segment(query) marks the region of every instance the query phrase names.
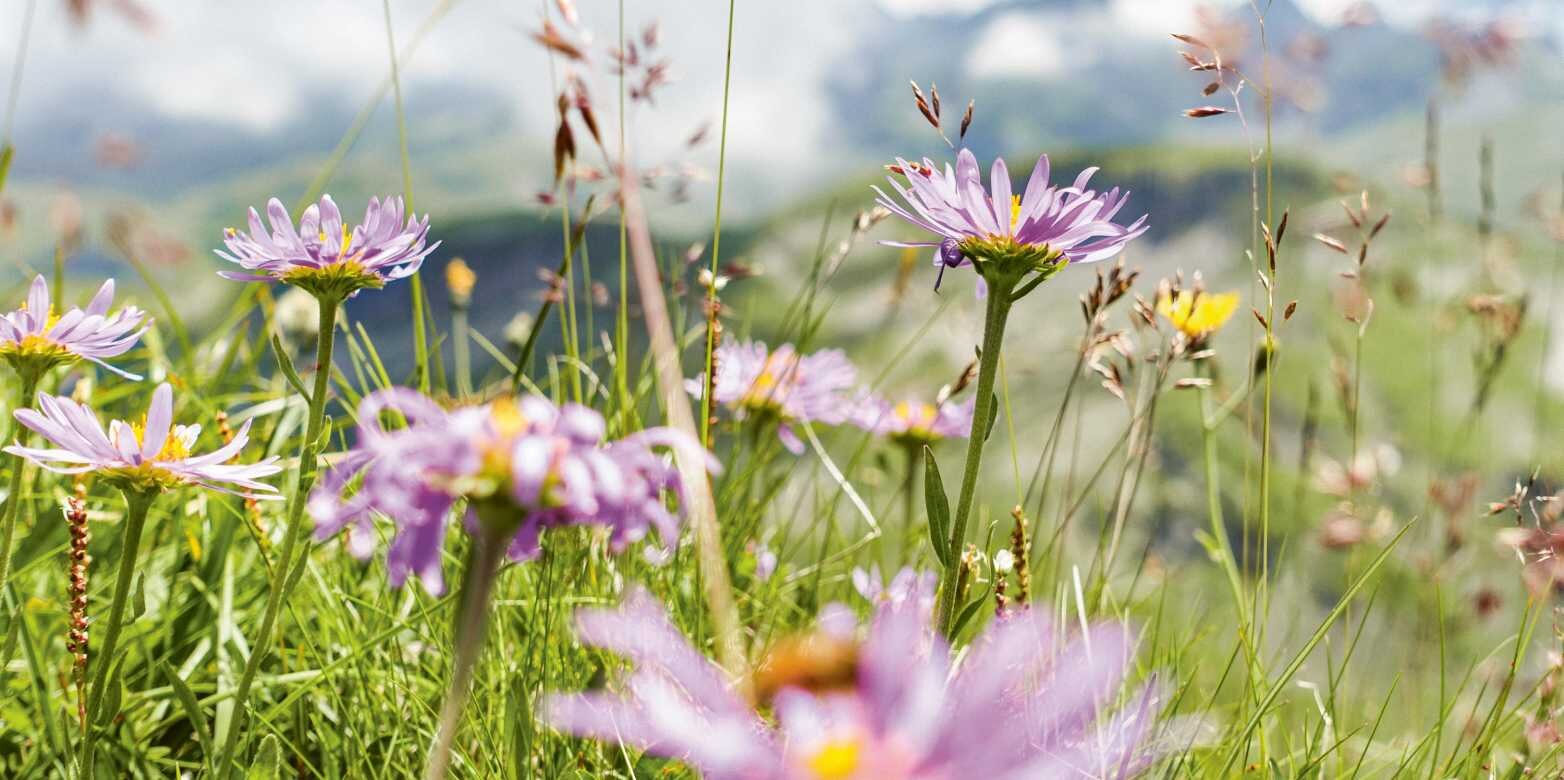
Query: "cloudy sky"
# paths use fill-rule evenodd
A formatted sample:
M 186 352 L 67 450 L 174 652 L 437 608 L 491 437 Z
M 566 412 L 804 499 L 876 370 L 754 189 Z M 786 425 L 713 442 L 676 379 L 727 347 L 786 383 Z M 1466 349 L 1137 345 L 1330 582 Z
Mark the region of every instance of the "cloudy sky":
M 108 93 L 172 120 L 200 122 L 262 136 L 278 133 L 324 111 L 352 115 L 386 75 L 387 43 L 382 4 L 371 0 L 275 0 L 241 3 L 140 0 L 155 19 L 151 32 L 141 29 L 100 0 L 84 29 L 71 24 L 61 0 L 36 0 L 36 16 L 17 110 L 19 127 L 45 133 L 60 110 Z M 765 171 L 782 178 L 805 176 L 832 163 L 834 115 L 827 91 L 833 83 L 853 77 L 855 46 L 878 25 L 919 20 L 926 35 L 908 46 L 937 47 L 943 21 L 988 13 L 977 45 L 950 55 L 972 75 L 1062 77 L 1092 65 L 1103 40 L 1141 40 L 1166 49 L 1168 31 L 1191 28 L 1196 2 L 1179 0 L 1111 0 L 1030 4 L 998 0 L 792 0 L 785 2 L 738 2 L 729 151 L 738 170 Z M 549 60 L 528 38 L 554 0 L 454 0 L 403 70 L 405 91 L 459 84 L 489 93 L 510 104 L 518 130 L 545 146 L 551 121 Z M 631 0 L 625 3 L 629 31 L 657 19 L 676 81 L 662 94 L 655 112 L 638 113 L 635 137 L 669 146 L 720 112 L 727 3 L 720 0 Z M 1397 0 L 1380 4 L 1391 23 L 1415 27 L 1434 13 L 1468 14 L 1500 8 L 1564 29 L 1560 0 L 1526 0 L 1505 3 L 1462 0 Z M 0 68 L 12 74 L 28 0 L 0 0 Z M 395 0 L 391 20 L 399 43 L 447 5 L 443 0 Z M 576 0 L 599 53 L 613 37 L 618 4 L 610 0 Z M 1321 24 L 1335 24 L 1352 0 L 1295 0 Z

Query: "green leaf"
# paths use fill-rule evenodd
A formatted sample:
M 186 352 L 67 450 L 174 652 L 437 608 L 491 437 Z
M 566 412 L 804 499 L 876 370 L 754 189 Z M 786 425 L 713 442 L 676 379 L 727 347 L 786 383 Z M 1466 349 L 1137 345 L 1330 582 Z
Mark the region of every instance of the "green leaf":
M 4 187 L 7 179 L 9 170 L 14 154 L 14 147 L 10 144 L 6 144 L 0 147 L 0 192 L 4 192 Z
M 280 742 L 276 734 L 267 734 L 261 741 L 254 760 L 246 770 L 246 780 L 276 780 L 281 777 L 282 757 L 282 751 Z
M 105 689 L 102 693 L 99 702 L 99 708 L 95 718 L 97 725 L 107 727 L 119 713 L 123 694 L 121 675 L 123 656 L 118 659 L 109 659 L 113 662 L 104 680 Z
M 987 600 L 989 594 L 985 591 L 984 595 L 967 604 L 960 612 L 952 627 L 951 636 L 955 637 L 960 635 L 967 623 L 973 619 Z
M 942 566 L 949 566 L 950 528 L 950 515 L 949 504 L 938 469 L 937 463 L 930 448 L 926 444 L 923 448 L 923 455 L 925 466 L 925 500 L 929 534 L 936 558 Z
M 984 441 L 987 441 L 991 436 L 997 420 L 999 409 L 999 400 L 997 394 L 991 395 L 988 418 L 985 426 Z
M 288 382 L 300 396 L 304 398 L 307 404 L 310 403 L 311 397 L 281 341 L 280 336 L 274 333 L 271 338 L 271 345 L 279 366 Z
M 185 681 L 179 676 L 177 671 L 165 662 L 160 665 L 163 673 L 168 679 L 204 754 L 210 749 L 211 743 L 210 735 L 207 729 L 207 722 L 202 712 L 198 699 Z

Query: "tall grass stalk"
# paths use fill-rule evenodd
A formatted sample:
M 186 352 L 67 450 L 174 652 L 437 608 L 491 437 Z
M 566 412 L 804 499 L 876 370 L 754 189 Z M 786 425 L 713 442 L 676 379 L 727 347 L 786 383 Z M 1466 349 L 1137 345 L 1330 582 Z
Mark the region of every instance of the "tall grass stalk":
M 3 505 L 0 505 L 0 593 L 3 593 L 9 581 L 16 530 L 21 507 L 28 491 L 24 476 L 28 470 L 26 461 L 18 455 L 10 455 L 11 472 Z M 42 375 L 36 371 L 20 373 L 17 402 L 10 411 L 7 441 L 15 440 L 19 446 L 28 447 L 32 430 L 16 421 L 14 414 L 17 409 L 28 408 L 32 403 Z
M 618 172 L 621 206 L 627 225 L 634 270 L 651 347 L 654 368 L 663 408 L 671 426 L 698 440 L 699 432 L 683 383 L 684 379 L 678 348 L 670 322 L 652 243 L 635 176 L 624 159 Z M 710 483 L 704 461 L 686 452 L 675 451 L 675 460 L 684 490 L 685 512 L 691 521 L 704 595 L 713 620 L 718 660 L 741 690 L 747 690 L 747 658 L 743 644 L 743 630 L 733 593 Z
M 706 287 L 707 324 L 703 365 L 704 376 L 701 400 L 700 441 L 706 446 L 711 446 L 710 429 L 714 399 L 714 353 L 719 335 L 718 329 L 717 286 L 715 282 L 719 271 L 721 244 L 723 201 L 732 69 L 734 23 L 736 0 L 729 0 L 721 120 L 713 234 L 709 266 L 711 281 Z

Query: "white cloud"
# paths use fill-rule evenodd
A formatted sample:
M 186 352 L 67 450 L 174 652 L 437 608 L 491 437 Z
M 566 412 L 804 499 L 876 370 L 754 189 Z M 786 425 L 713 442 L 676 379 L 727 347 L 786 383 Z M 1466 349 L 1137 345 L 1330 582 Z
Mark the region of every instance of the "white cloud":
M 975 13 L 995 4 L 996 0 L 878 0 L 880 6 L 888 13 L 898 16 L 917 16 L 939 14 L 966 14 Z
M 972 75 L 980 77 L 1053 77 L 1087 64 L 1081 57 L 1095 59 L 1090 47 L 1077 45 L 1074 51 L 1066 52 L 1067 42 L 1060 32 L 1061 13 L 1007 13 L 989 22 L 980 34 L 968 57 L 967 68 Z

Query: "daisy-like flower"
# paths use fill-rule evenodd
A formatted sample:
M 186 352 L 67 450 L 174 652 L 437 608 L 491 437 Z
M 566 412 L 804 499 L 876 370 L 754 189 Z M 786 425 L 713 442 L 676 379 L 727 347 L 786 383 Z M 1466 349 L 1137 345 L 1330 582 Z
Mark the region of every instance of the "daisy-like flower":
M 412 275 L 440 243 L 426 244 L 430 220 L 406 214 L 402 198 L 370 199 L 362 224 L 349 229 L 332 198 L 328 194 L 305 210 L 296 229 L 282 202 L 274 197 L 266 204 L 270 230 L 263 225 L 258 211 L 250 209 L 248 235 L 230 227 L 224 231 L 225 250 L 215 250 L 220 257 L 243 267 L 243 272 L 220 271 L 225 278 L 242 281 L 278 281 L 296 285 L 322 298 L 339 302 L 364 288 L 379 289 L 387 282 Z
M 543 529 L 569 525 L 601 525 L 611 529 L 610 544 L 616 551 L 643 539 L 654 528 L 664 545 L 676 542 L 680 521 L 664 504 L 664 492 L 681 490 L 676 470 L 654 448 L 699 448 L 694 441 L 670 428 L 650 428 L 614 441 L 606 441 L 606 423 L 598 412 L 576 404 L 559 407 L 540 397 L 504 398 L 485 405 L 447 410 L 412 389 L 394 388 L 368 395 L 359 406 L 358 445 L 331 468 L 309 498 L 319 540 L 348 528 L 349 550 L 362 559 L 372 554 L 376 540 L 372 518 L 377 514 L 391 518 L 397 527 L 386 556 L 390 581 L 399 587 L 410 573 L 419 577 L 428 592 L 444 592 L 440 553 L 453 506 L 465 498 L 469 530 L 498 529 L 504 536 L 509 557 L 519 561 L 537 556 Z M 385 412 L 398 412 L 408 425 L 389 431 L 379 421 Z M 344 490 L 361 475 L 359 488 L 344 498 Z M 708 466 L 715 471 L 719 466 L 708 455 Z
M 174 425 L 173 420 L 173 392 L 167 383 L 157 386 L 145 417 L 139 422 L 111 421 L 106 431 L 90 407 L 66 397 L 37 394 L 37 410 L 19 409 L 14 412 L 16 420 L 48 441 L 55 448 L 37 448 L 18 445 L 7 446 L 4 451 L 27 459 L 48 470 L 64 474 L 91 473 L 130 492 L 151 494 L 188 485 L 197 485 L 227 493 L 277 500 L 276 488 L 259 480 L 282 471 L 275 457 L 251 464 L 231 463 L 247 445 L 251 420 L 247 420 L 230 442 L 209 453 L 197 456 L 192 451 L 201 430 L 199 425 Z
M 856 370 L 841 350 L 825 350 L 801 356 L 791 344 L 785 344 L 770 352 L 764 342 L 724 342 L 714 352 L 713 400 L 733 411 L 738 420 L 753 416 L 772 419 L 779 423 L 778 436 L 789 451 L 801 455 L 805 446 L 791 425 L 803 422 L 837 425 L 847 421 L 856 407 L 851 394 L 857 379 Z M 702 396 L 704 384 L 704 374 L 687 382 L 686 388 L 697 400 Z
M 854 415 L 854 423 L 868 432 L 910 445 L 930 444 L 948 438 L 968 436 L 971 430 L 976 399 L 970 398 L 963 402 L 946 401 L 935 404 L 910 399 L 894 402 L 876 397 L 866 400 Z
M 1235 313 L 1239 303 L 1239 296 L 1236 292 L 1210 293 L 1199 289 L 1166 291 L 1158 296 L 1156 311 L 1192 342 L 1202 341 L 1224 326 Z
M 811 641 L 779 644 L 796 676 L 771 699 L 773 719 L 759 714 L 731 691 L 721 670 L 686 642 L 661 607 L 640 591 L 617 610 L 584 610 L 577 615 L 577 633 L 583 643 L 621 654 L 636 665 L 621 694 L 602 691 L 548 697 L 545 718 L 567 733 L 631 746 L 689 764 L 708 780 L 946 780 L 969 777 L 1015 780 L 1039 778 L 1128 778 L 1154 761 L 1159 697 L 1148 687 L 1115 713 L 1110 706 L 1122 683 L 1134 643 L 1122 626 L 1096 625 L 1084 636 L 1067 637 L 1054 630 L 1045 610 L 1026 611 L 990 627 L 957 663 L 943 640 L 932 631 L 928 612 L 915 601 L 882 604 L 862 639 L 833 625 Z
M 1102 194 L 1085 188 L 1097 168 L 1087 168 L 1069 187 L 1057 188 L 1048 183 L 1050 171 L 1047 155 L 1040 157 L 1022 194 L 1013 194 L 1009 171 L 1001 158 L 992 164 L 989 190 L 984 188 L 978 162 L 968 149 L 959 151 L 954 170 L 947 164 L 941 174 L 927 157 L 919 164 L 898 158 L 893 171 L 902 175 L 905 185 L 892 176 L 887 179 L 900 201 L 875 186 L 878 204 L 908 222 L 937 236 L 933 241 L 881 242 L 892 246 L 934 247 L 941 280 L 946 268 L 973 265 L 987 285 L 1003 285 L 1007 294 L 1028 275 L 1037 272 L 1036 284 L 1069 264 L 1091 263 L 1113 257 L 1148 228 L 1144 216 L 1127 226 L 1112 222 L 1129 197 L 1116 188 Z
M 54 312 L 47 282 L 40 274 L 32 282 L 25 302 L 19 309 L 0 316 L 0 356 L 20 374 L 36 376 L 54 367 L 86 359 L 124 377 L 136 380 L 141 378 L 108 364 L 105 359 L 123 355 L 135 345 L 144 331 L 144 313 L 135 306 L 128 305 L 111 314 L 110 310 L 115 290 L 114 279 L 106 280 L 84 310 L 74 306 L 62 313 Z

